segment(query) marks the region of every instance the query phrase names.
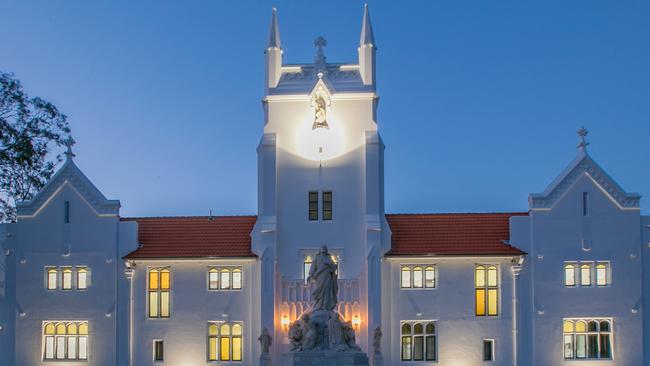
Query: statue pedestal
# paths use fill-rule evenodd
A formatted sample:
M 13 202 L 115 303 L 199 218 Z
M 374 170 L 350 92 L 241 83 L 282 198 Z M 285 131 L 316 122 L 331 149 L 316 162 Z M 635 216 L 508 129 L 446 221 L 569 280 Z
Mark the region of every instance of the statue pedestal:
M 369 360 L 366 354 L 362 352 L 352 351 L 345 351 L 341 352 L 331 351 L 304 351 L 300 352 L 295 352 L 285 353 L 281 355 L 280 366 L 313 366 L 317 365 L 322 366 L 369 366 Z
M 271 366 L 271 358 L 269 353 L 262 353 L 260 357 L 260 366 Z
M 375 353 L 373 356 L 373 366 L 383 366 L 383 356 L 380 354 L 382 353 Z

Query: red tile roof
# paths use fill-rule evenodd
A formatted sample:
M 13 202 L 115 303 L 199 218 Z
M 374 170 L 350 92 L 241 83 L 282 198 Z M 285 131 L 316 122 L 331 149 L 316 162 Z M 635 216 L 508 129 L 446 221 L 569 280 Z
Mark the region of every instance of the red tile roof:
M 390 256 L 411 255 L 520 255 L 525 253 L 517 248 L 505 243 L 510 238 L 509 219 L 513 216 L 524 216 L 528 213 L 470 213 L 466 214 L 386 214 L 392 233 L 392 249 L 386 254 Z M 253 257 L 250 235 L 256 220 L 256 216 L 216 216 L 211 219 L 203 217 L 122 218 L 122 221 L 134 221 L 138 223 L 138 241 L 141 247 L 124 257 L 131 259 L 156 258 L 242 257 Z
M 209 257 L 255 257 L 251 250 L 251 233 L 256 220 L 256 216 L 216 216 L 211 219 L 205 217 L 171 217 L 149 218 L 122 218 L 122 221 L 134 221 L 138 223 L 138 241 L 141 247 L 124 257 L 130 259 L 155 258 L 186 258 Z
M 525 254 L 523 251 L 506 243 L 510 238 L 509 225 L 509 219 L 513 216 L 524 216 L 528 213 L 470 213 L 466 214 L 387 214 L 386 217 L 392 232 L 392 246 L 387 255 L 391 256 L 410 255 L 516 255 Z

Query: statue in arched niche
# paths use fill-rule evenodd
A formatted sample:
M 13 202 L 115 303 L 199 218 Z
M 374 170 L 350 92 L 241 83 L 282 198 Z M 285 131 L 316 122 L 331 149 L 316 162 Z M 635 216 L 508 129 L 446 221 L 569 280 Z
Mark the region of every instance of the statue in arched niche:
M 317 96 L 314 102 L 315 110 L 315 119 L 311 130 L 315 130 L 321 128 L 329 129 L 327 121 L 326 100 L 321 96 Z

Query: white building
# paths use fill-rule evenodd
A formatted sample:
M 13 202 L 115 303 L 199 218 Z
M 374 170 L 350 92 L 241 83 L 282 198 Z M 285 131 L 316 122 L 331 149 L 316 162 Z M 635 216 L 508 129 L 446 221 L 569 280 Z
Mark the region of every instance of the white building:
M 382 328 L 381 353 L 385 365 L 567 365 L 571 364 L 633 366 L 650 364 L 650 318 L 644 315 L 650 304 L 650 217 L 640 216 L 640 195 L 627 193 L 589 157 L 583 129 L 577 157 L 542 194 L 531 194 L 528 213 L 386 214 L 384 209 L 383 144 L 378 130 L 375 58 L 377 50 L 366 7 L 360 36 L 358 64 L 325 62 L 325 39 L 317 38 L 314 64 L 285 64 L 275 10 L 267 46 L 263 129 L 258 150 L 258 216 L 127 218 L 119 216 L 120 201 L 107 200 L 74 163 L 71 150 L 60 170 L 33 200 L 18 205 L 18 222 L 0 226 L 0 365 L 189 365 L 225 364 L 260 365 L 261 348 L 257 339 L 264 327 L 272 333 L 271 361 L 277 366 L 280 354 L 289 350 L 288 327 L 309 305 L 309 286 L 304 282 L 313 256 L 321 245 L 327 245 L 339 266 L 339 313 L 356 326 L 358 343 L 376 365 L 372 332 Z

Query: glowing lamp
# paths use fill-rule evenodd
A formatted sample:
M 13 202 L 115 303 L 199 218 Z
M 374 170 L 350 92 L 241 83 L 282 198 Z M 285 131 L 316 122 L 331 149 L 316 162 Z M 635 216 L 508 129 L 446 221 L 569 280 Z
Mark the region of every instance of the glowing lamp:
M 283 315 L 281 318 L 281 325 L 283 329 L 287 329 L 288 328 L 290 324 L 290 320 L 288 316 L 287 315 Z
M 359 329 L 361 322 L 360 316 L 358 315 L 354 315 L 352 318 L 352 324 L 354 328 Z

